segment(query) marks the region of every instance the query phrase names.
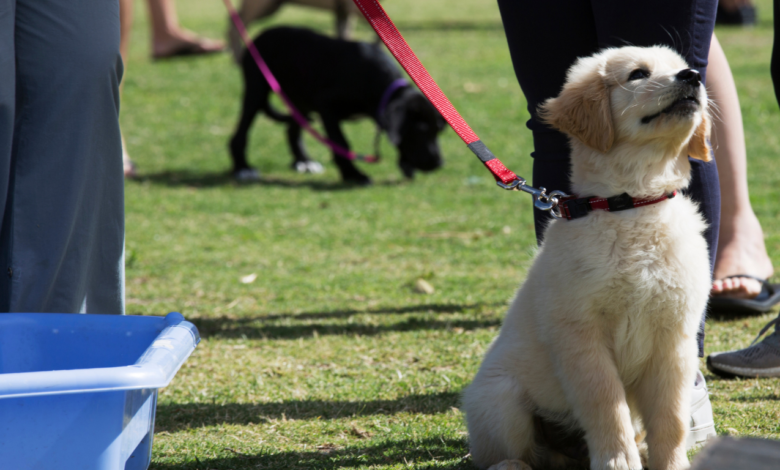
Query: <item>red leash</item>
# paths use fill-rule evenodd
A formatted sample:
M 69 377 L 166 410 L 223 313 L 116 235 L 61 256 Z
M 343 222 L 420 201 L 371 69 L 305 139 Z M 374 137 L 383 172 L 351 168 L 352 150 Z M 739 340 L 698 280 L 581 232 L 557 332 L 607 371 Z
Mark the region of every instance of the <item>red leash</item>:
M 382 41 L 420 89 L 470 149 L 482 162 L 493 175 L 500 187 L 510 190 L 520 190 L 531 194 L 534 199 L 534 206 L 538 209 L 548 211 L 554 216 L 560 218 L 561 214 L 558 210 L 558 199 L 567 195 L 560 191 L 554 191 L 547 195 L 545 188 L 534 188 L 527 185 L 525 180 L 506 168 L 492 153 L 469 126 L 454 107 L 424 67 L 377 0 L 353 0 Z
M 527 185 L 525 180 L 506 168 L 499 159 L 495 157 L 463 119 L 421 63 L 377 0 L 353 0 L 389 50 L 425 95 L 462 139 L 494 176 L 498 185 L 504 189 L 524 191 L 532 195 L 536 209 L 549 211 L 553 217 L 571 219 L 583 217 L 593 210 L 601 210 L 615 212 L 658 203 L 674 197 L 677 191 L 654 198 L 633 198 L 627 194 L 603 198 L 596 197 L 584 198 L 569 195 L 557 190 L 547 194 L 545 188 L 534 188 Z
M 377 0 L 354 0 L 370 24 L 393 55 L 425 95 L 459 136 L 480 159 L 494 176 L 496 180 L 505 184 L 509 184 L 520 179 L 517 175 L 505 167 L 487 148 L 454 107 L 424 67 Z
M 339 155 L 350 160 L 359 160 L 371 163 L 379 161 L 376 156 L 358 154 L 341 146 L 322 135 L 312 128 L 307 119 L 301 114 L 282 90 L 278 82 L 249 37 L 243 24 L 232 4 L 230 0 L 223 0 L 231 18 L 248 50 L 266 80 L 271 88 L 284 102 L 296 122 L 316 139 L 328 147 L 334 152 Z

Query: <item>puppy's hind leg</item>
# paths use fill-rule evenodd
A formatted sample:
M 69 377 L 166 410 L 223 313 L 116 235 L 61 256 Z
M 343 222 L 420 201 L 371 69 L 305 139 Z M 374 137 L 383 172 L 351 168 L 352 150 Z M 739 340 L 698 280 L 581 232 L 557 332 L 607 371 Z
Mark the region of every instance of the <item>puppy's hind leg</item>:
M 292 122 L 288 124 L 287 131 L 288 142 L 290 149 L 293 154 L 293 159 L 292 168 L 299 173 L 321 173 L 324 171 L 322 165 L 318 162 L 311 160 L 306 150 L 302 137 L 302 127 L 296 122 Z
M 533 415 L 525 408 L 521 385 L 513 378 L 500 371 L 482 368 L 464 393 L 463 403 L 469 435 L 471 456 L 476 466 L 482 469 L 501 470 L 524 470 L 531 469 L 522 461 L 529 462 L 533 451 L 534 438 Z

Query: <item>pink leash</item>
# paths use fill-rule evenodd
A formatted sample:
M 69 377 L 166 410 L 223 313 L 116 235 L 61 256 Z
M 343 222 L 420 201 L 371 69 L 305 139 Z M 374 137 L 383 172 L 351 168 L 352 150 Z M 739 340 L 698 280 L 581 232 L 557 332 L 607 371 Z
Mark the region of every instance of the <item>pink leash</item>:
M 223 0 L 233 22 L 240 34 L 243 41 L 258 67 L 271 88 L 284 102 L 296 122 L 316 139 L 328 147 L 334 152 L 339 155 L 350 160 L 359 160 L 371 163 L 379 161 L 376 156 L 358 154 L 341 146 L 322 135 L 312 128 L 308 121 L 297 109 L 291 101 L 282 90 L 280 85 L 258 51 L 254 44 L 249 37 L 243 24 L 232 4 L 230 0 Z

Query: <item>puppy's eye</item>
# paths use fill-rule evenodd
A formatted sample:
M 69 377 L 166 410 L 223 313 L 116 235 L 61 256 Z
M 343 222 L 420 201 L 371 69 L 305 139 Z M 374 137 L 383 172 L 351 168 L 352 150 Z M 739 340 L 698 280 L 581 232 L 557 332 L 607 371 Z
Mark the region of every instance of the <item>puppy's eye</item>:
M 637 69 L 633 71 L 632 71 L 628 78 L 628 81 L 630 81 L 642 79 L 647 78 L 650 76 L 650 72 L 648 70 L 644 69 Z

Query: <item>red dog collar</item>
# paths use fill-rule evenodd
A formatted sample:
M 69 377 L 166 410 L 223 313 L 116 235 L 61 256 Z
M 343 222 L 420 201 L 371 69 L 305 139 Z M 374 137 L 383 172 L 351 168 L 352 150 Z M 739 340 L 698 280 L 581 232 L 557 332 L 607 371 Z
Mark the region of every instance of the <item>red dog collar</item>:
M 676 196 L 678 191 L 676 191 L 654 198 L 634 198 L 626 193 L 616 196 L 606 198 L 598 197 L 593 197 L 579 198 L 576 196 L 570 196 L 559 199 L 558 206 L 561 218 L 565 218 L 568 220 L 584 217 L 594 210 L 602 210 L 612 212 L 621 211 L 658 203 Z

